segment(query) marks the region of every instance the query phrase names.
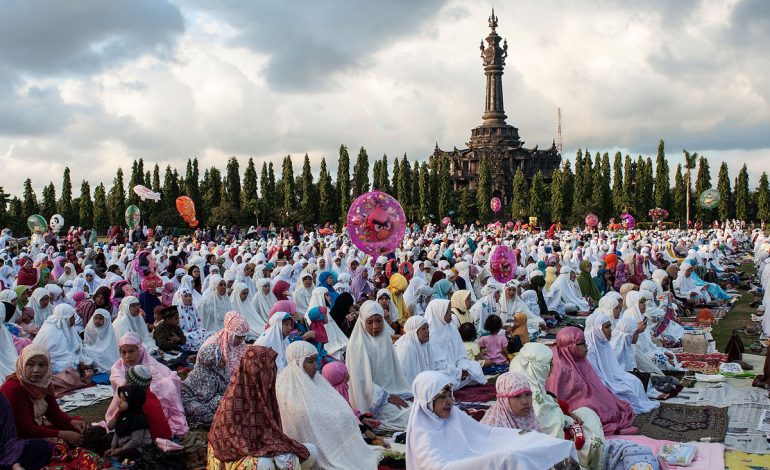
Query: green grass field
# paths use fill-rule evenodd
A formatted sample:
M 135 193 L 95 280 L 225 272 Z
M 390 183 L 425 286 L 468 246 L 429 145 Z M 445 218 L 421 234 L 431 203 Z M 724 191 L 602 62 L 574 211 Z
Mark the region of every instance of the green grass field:
M 756 313 L 756 309 L 748 305 L 756 299 L 755 295 L 748 291 L 741 291 L 742 295 L 731 310 L 727 314 L 724 319 L 720 320 L 713 328 L 712 333 L 716 342 L 717 349 L 721 352 L 723 352 L 733 330 L 741 330 L 739 333 L 746 348 L 754 341 L 758 340 L 758 336 L 753 336 L 745 334 L 742 330 L 751 325 L 751 314 Z M 753 263 L 747 263 L 740 266 L 737 270 L 753 276 L 755 270 Z

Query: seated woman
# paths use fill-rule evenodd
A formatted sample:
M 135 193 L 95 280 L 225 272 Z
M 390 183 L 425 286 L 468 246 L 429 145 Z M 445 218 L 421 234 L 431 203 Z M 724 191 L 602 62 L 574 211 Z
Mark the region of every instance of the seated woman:
M 452 324 L 459 329 L 461 324 L 474 322 L 470 314 L 469 315 L 469 310 L 472 305 L 471 291 L 467 290 L 458 290 L 451 295 Z
M 50 295 L 45 288 L 41 287 L 34 289 L 29 301 L 29 305 L 34 313 L 34 323 L 41 328 L 44 322 L 53 312 L 53 306 L 50 301 Z
M 245 352 L 247 346 L 244 341 L 249 331 L 249 325 L 245 318 L 235 311 L 230 311 L 225 316 L 223 328 L 211 336 L 204 342 L 204 346 L 208 344 L 216 344 L 221 354 L 225 357 L 227 378 L 233 375 L 241 358 Z
M 521 296 L 519 284 L 517 280 L 514 279 L 505 284 L 504 290 L 499 299 L 499 314 L 504 324 L 509 324 L 513 322 L 514 316 L 518 313 L 523 313 L 526 317 L 526 328 L 529 333 L 534 333 L 540 330 L 546 330 L 546 325 L 545 320 L 531 310 Z
M 51 361 L 50 368 L 54 377 L 53 382 L 58 395 L 70 390 L 81 388 L 89 384 L 93 375 L 92 359 L 88 357 L 84 350 L 82 340 L 74 329 L 75 317 L 76 313 L 73 307 L 67 304 L 61 304 L 54 309 L 54 313 L 46 320 L 33 341 L 33 344 L 47 350 Z
M 355 302 L 351 294 L 347 293 L 341 293 L 343 294 L 338 294 L 329 315 L 343 333 L 345 337 L 349 338 L 352 332 L 358 317 L 352 311 Z
M 179 301 L 176 305 L 179 313 L 179 325 L 185 334 L 187 348 L 192 351 L 197 351 L 203 343 L 211 334 L 203 328 L 203 323 L 194 305 L 192 291 L 187 288 L 181 288 L 177 293 L 179 296 Z
M 201 318 L 205 330 L 211 332 L 219 331 L 224 325 L 224 318 L 225 314 L 233 309 L 227 294 L 227 283 L 220 275 L 211 275 L 208 279 L 208 288 L 203 294 L 200 302 L 196 304 L 196 308 Z
M 270 290 L 270 278 L 264 278 L 256 280 L 256 292 L 252 300 L 252 304 L 254 307 L 260 320 L 266 325 L 269 319 L 268 315 L 271 308 L 277 301 L 274 294 Z
M 246 338 L 251 341 L 259 337 L 265 330 L 267 323 L 258 314 L 250 298 L 250 289 L 244 282 L 236 282 L 233 286 L 233 290 L 230 296 L 230 300 L 233 310 L 241 314 L 248 323 L 250 328 Z
M 18 357 L 18 352 L 15 345 L 14 337 L 6 326 L 11 319 L 15 310 L 15 306 L 0 301 L 0 318 L 4 318 L 3 323 L 0 327 L 0 377 L 4 377 L 14 372 L 14 365 Z
M 0 391 L 9 402 L 13 410 L 16 430 L 20 439 L 39 438 L 43 439 L 60 438 L 71 446 L 79 446 L 83 439 L 82 434 L 85 428 L 85 423 L 66 414 L 58 406 L 53 391 L 51 362 L 47 350 L 39 346 L 32 344 L 23 349 L 17 361 L 15 374 L 8 377 L 1 387 Z
M 144 348 L 150 354 L 157 353 L 159 349 L 155 341 L 150 334 L 146 324 L 144 320 L 138 299 L 132 296 L 127 296 L 121 302 L 119 308 L 119 312 L 113 323 L 113 328 L 118 341 L 128 333 L 135 333 L 140 339 Z
M 553 354 L 551 348 L 540 343 L 527 343 L 520 351 L 516 357 L 511 361 L 510 372 L 520 373 L 527 378 L 533 394 L 533 405 L 541 432 L 562 439 L 568 439 L 575 442 L 578 453 L 580 464 L 584 467 L 596 470 L 601 468 L 601 454 L 604 443 L 604 433 L 600 419 L 592 409 L 585 407 L 580 408 L 574 407 L 570 410 L 570 405 L 557 399 L 546 391 L 546 382 L 550 373 Z M 582 428 L 583 439 L 579 442 L 580 438 L 576 424 Z
M 110 381 L 115 393 L 106 413 L 106 421 L 110 422 L 118 413 L 118 402 L 117 389 L 121 386 L 126 384 L 126 375 L 129 368 L 139 364 L 148 367 L 152 373 L 152 383 L 150 388 L 160 401 L 173 433 L 178 436 L 185 435 L 189 431 L 181 399 L 181 381 L 176 373 L 170 370 L 147 353 L 140 337 L 136 333 L 130 332 L 122 337 L 118 343 L 121 358 L 111 367 Z
M 647 318 L 645 314 L 647 306 L 647 301 L 643 294 L 638 291 L 631 290 L 626 294 L 625 301 L 627 308 L 623 313 L 621 318 L 630 318 L 638 324 L 640 329 L 642 329 L 638 335 L 638 339 L 635 345 L 637 352 L 637 356 L 644 356 L 644 360 L 637 359 L 638 366 L 644 367 L 650 361 L 658 370 L 645 370 L 640 368 L 643 372 L 658 373 L 662 370 L 668 369 L 673 370 L 679 369 L 675 356 L 672 352 L 665 348 L 655 345 L 652 341 Z
M 84 353 L 93 361 L 92 365 L 96 372 L 106 372 L 110 370 L 112 366 L 119 358 L 119 353 L 117 343 L 108 311 L 103 309 L 97 309 L 91 317 L 84 331 L 83 347 Z
M 473 383 L 486 384 L 486 379 L 479 363 L 468 359 L 465 347 L 458 331 L 451 323 L 451 301 L 434 299 L 428 305 L 425 315 L 430 329 L 431 345 L 431 350 L 434 361 L 434 370 L 439 370 L 449 375 L 453 382 L 453 388 L 456 390 Z
M 496 383 L 496 400 L 482 418 L 481 423 L 491 426 L 510 428 L 525 431 L 541 431 L 532 402 L 532 392 L 527 377 L 521 373 L 511 372 L 505 372 L 498 377 Z
M 585 338 L 582 331 L 574 327 L 564 327 L 557 335 L 553 355 L 553 362 L 551 372 L 546 383 L 546 389 L 573 407 L 588 407 L 595 411 L 601 420 L 605 434 L 635 434 L 639 430 L 632 425 L 635 416 L 631 405 L 626 401 L 618 398 L 603 384 L 590 364 L 586 359 L 588 353 Z
M 434 370 L 434 362 L 431 350 L 430 338 L 428 321 L 423 316 L 415 316 L 408 319 L 404 326 L 404 334 L 395 342 L 394 346 L 403 372 L 408 383 L 412 383 L 419 372 Z
M 110 296 L 110 291 L 109 287 L 103 286 L 98 288 L 91 298 L 83 301 L 76 305 L 76 310 L 84 325 L 87 325 L 91 317 L 97 309 L 106 309 L 110 314 L 110 322 L 118 312 L 113 312 Z
M 384 430 L 400 431 L 405 429 L 408 421 L 409 405 L 398 395 L 409 396 L 409 386 L 403 373 L 390 337 L 385 332 L 383 308 L 375 301 L 366 301 L 361 307 L 360 316 L 351 335 L 347 349 L 346 364 L 351 375 L 350 390 L 351 406 L 361 414 L 370 413 L 381 422 Z
M 210 424 L 229 382 L 230 377 L 227 373 L 227 357 L 220 352 L 219 345 L 215 342 L 208 342 L 198 351 L 195 366 L 182 383 L 181 396 L 182 402 L 188 422 Z
M 406 442 L 406 466 L 411 469 L 438 470 L 468 469 L 489 470 L 503 468 L 564 468 L 578 458 L 572 442 L 554 438 L 538 432 L 521 433 L 517 430 L 490 426 L 479 423 L 454 406 L 451 379 L 441 372 L 423 372 L 417 376 L 413 385 L 413 392 L 415 400 L 410 416 Z
M 20 439 L 17 435 L 13 411 L 8 400 L 0 392 L 0 422 L 2 426 L 0 430 L 0 468 L 13 470 L 28 469 L 40 469 L 51 461 L 51 447 L 44 439 Z
M 275 392 L 275 381 L 277 372 L 275 366 L 276 353 L 269 348 L 253 345 L 248 347 L 229 384 L 214 417 L 208 436 L 208 461 L 207 468 L 229 470 L 252 468 L 288 469 L 309 468 L 314 464 L 309 448 L 290 438 L 283 432 L 281 418 Z
M 590 274 L 592 266 L 590 260 L 582 260 L 579 266 L 580 272 L 577 277 L 577 283 L 583 298 L 591 299 L 595 305 L 598 303 L 602 295 Z
M 275 359 L 278 372 L 282 371 L 286 367 L 287 363 L 285 355 L 285 351 L 289 343 L 289 336 L 294 326 L 294 320 L 290 312 L 276 312 L 270 318 L 268 325 L 268 329 L 256 340 L 255 344 L 272 349 L 276 354 Z
M 620 367 L 610 344 L 612 333 L 612 327 L 609 316 L 603 312 L 595 312 L 587 318 L 585 326 L 585 340 L 588 351 L 588 361 L 604 385 L 617 397 L 630 403 L 635 414 L 639 414 L 648 412 L 660 406 L 659 402 L 652 401 L 648 398 L 643 385 L 637 378 Z
M 304 341 L 298 341 L 290 344 L 286 351 L 288 365 L 278 376 L 275 387 L 282 421 L 282 428 L 286 435 L 295 440 L 312 444 L 318 449 L 316 466 L 324 469 L 335 470 L 376 469 L 378 464 L 378 453 L 368 446 L 361 435 L 355 415 L 348 404 L 316 370 L 317 350 L 313 345 Z

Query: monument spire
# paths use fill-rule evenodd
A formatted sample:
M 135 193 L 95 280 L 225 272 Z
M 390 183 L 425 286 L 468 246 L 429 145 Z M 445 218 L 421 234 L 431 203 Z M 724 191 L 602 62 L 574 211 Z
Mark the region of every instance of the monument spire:
M 483 39 L 480 46 L 486 80 L 485 111 L 482 117 L 484 124 L 499 125 L 505 124 L 506 116 L 504 110 L 502 82 L 502 76 L 507 54 L 507 41 L 503 40 L 502 48 L 500 45 L 502 38 L 495 32 L 498 25 L 498 20 L 492 7 L 492 13 L 488 20 L 489 26 L 491 31 L 486 38 L 487 45 L 485 47 Z

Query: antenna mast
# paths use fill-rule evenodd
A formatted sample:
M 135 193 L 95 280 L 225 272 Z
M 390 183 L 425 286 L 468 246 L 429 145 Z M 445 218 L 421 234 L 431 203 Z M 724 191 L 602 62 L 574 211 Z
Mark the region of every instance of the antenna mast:
M 562 123 L 562 118 L 561 109 L 560 106 L 557 110 L 557 148 L 560 154 L 563 152 L 563 146 Z

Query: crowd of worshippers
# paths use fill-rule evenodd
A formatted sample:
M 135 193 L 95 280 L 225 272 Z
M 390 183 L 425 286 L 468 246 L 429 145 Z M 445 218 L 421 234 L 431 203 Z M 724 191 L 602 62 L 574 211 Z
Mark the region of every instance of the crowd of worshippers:
M 650 450 L 611 436 L 635 434 L 634 415 L 654 409 L 678 384 L 663 372 L 680 368 L 669 348 L 681 343 L 684 330 L 676 320 L 688 310 L 729 305 L 735 298 L 724 289 L 743 281 L 734 269 L 740 255 L 761 243 L 767 253 L 765 236 L 727 224 L 707 231 L 552 232 L 542 233 L 433 226 L 409 227 L 400 248 L 388 256 L 370 257 L 352 246 L 345 235 L 307 232 L 301 236 L 245 237 L 207 243 L 186 236 L 125 244 L 113 237 L 110 242 L 89 244 L 82 236 L 56 240 L 40 249 L 16 244 L 6 230 L 0 240 L 0 371 L 5 379 L 0 388 L 0 467 L 34 469 L 50 464 L 100 469 L 104 459 L 141 459 L 149 447 L 186 436 L 191 424 L 208 427 L 207 468 L 260 468 L 376 469 L 383 453 L 383 435 L 393 435 L 405 442 L 407 469 L 500 468 L 630 468 L 630 464 L 658 465 Z M 102 422 L 93 424 L 61 411 L 56 398 L 95 383 L 110 384 L 114 394 Z M 479 423 L 455 405 L 453 392 L 496 376 L 497 399 Z M 515 255 L 515 278 L 503 284 L 491 277 L 490 256 L 498 245 L 508 245 Z M 85 447 L 95 428 L 102 429 L 108 443 L 101 453 Z M 571 326 L 579 316 L 586 317 L 584 329 Z M 552 348 L 541 343 L 557 330 Z

